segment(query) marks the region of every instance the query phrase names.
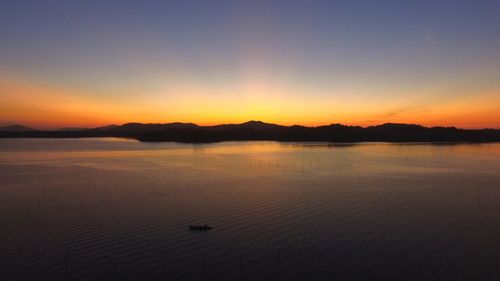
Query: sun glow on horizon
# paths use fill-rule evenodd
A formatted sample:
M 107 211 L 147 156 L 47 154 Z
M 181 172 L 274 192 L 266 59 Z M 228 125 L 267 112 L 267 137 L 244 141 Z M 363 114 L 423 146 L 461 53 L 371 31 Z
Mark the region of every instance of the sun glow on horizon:
M 45 129 L 54 129 L 64 127 L 94 127 L 132 122 L 149 123 L 189 122 L 201 125 L 212 125 L 232 123 L 241 123 L 251 120 L 257 120 L 284 125 L 296 125 L 315 126 L 336 123 L 365 126 L 382 124 L 387 122 L 420 124 L 427 126 L 453 126 L 465 128 L 500 127 L 500 114 L 497 109 L 500 102 L 500 94 L 487 92 L 476 95 L 474 99 L 463 98 L 434 105 L 413 106 L 387 101 L 373 101 L 364 103 L 354 100 L 341 100 L 325 97 L 320 100 L 305 98 L 296 93 L 291 95 L 277 88 L 269 89 L 258 86 L 250 86 L 246 89 L 241 89 L 242 95 L 234 96 L 221 94 L 217 99 L 207 91 L 195 91 L 193 86 L 188 93 L 176 88 L 179 94 L 174 96 L 160 93 L 148 100 L 136 99 L 127 99 L 120 102 L 102 97 L 90 97 L 81 91 L 20 82 L 0 81 L 0 120 Z

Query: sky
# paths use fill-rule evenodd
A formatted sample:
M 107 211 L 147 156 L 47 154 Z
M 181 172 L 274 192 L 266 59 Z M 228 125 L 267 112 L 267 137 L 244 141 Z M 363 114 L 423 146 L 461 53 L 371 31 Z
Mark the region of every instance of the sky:
M 335 123 L 366 126 L 389 122 L 469 128 L 500 128 L 500 1 L 443 0 L 309 1 L 227 1 L 69 0 L 0 0 L 0 125 L 21 124 L 37 128 L 90 127 L 131 122 L 155 123 L 190 122 L 205 125 L 259 120 L 286 125 L 298 124 L 311 126 Z

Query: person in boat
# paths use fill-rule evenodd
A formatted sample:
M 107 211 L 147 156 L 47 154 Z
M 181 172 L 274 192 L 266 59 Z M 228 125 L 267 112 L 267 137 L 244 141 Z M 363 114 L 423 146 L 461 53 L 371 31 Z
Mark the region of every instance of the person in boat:
M 203 225 L 192 225 L 188 226 L 189 230 L 193 230 L 202 231 L 210 230 L 213 228 L 211 227 L 206 224 Z

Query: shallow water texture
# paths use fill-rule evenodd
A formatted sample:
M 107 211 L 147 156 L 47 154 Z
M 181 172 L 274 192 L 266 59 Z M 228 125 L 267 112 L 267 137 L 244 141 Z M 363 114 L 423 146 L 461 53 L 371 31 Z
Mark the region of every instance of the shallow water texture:
M 0 145 L 0 280 L 336 280 L 500 280 L 500 144 L 457 144 L 453 145 L 364 143 L 351 144 L 253 142 L 230 142 L 210 144 L 143 143 L 121 139 L 2 139 Z M 204 232 L 188 231 L 187 225 L 207 223 L 215 229 Z

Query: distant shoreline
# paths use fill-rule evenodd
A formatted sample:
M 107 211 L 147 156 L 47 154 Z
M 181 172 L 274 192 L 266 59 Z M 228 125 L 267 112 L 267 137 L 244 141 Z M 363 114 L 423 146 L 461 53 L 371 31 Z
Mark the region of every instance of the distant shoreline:
M 462 144 L 464 145 L 468 144 L 472 145 L 477 144 L 491 144 L 500 143 L 500 140 L 470 141 L 381 141 L 377 140 L 353 141 L 328 141 L 306 140 L 279 140 L 263 139 L 257 140 L 253 139 L 245 140 L 244 139 L 238 140 L 199 141 L 174 141 L 164 140 L 158 141 L 140 140 L 136 138 L 123 137 L 119 136 L 102 136 L 98 137 L 94 136 L 70 137 L 6 137 L 0 136 L 0 140 L 31 139 L 61 140 L 65 139 L 69 140 L 86 139 L 99 139 L 112 138 L 135 141 L 142 143 L 169 143 L 201 145 L 204 144 L 214 144 L 228 142 L 274 142 L 284 144 L 308 144 L 320 146 L 330 146 L 328 145 L 337 146 L 345 146 L 367 144 L 374 144 L 378 143 L 382 144 L 421 145 L 458 145 Z
M 421 143 L 425 142 L 442 143 L 477 143 L 500 142 L 500 129 L 460 129 L 453 127 L 425 127 L 413 124 L 402 124 L 388 123 L 376 126 L 364 127 L 336 124 L 314 127 L 296 126 L 285 126 L 257 121 L 250 121 L 240 124 L 228 124 L 213 126 L 200 126 L 190 123 L 141 124 L 137 123 L 130 123 L 119 126 L 114 125 L 90 129 L 46 130 L 37 130 L 18 125 L 0 128 L 0 138 L 76 138 L 99 137 L 116 137 L 134 139 L 143 142 L 209 143 L 227 141 L 269 141 L 292 142 L 331 142 L 344 143 L 377 142 L 408 143 L 412 142 Z

